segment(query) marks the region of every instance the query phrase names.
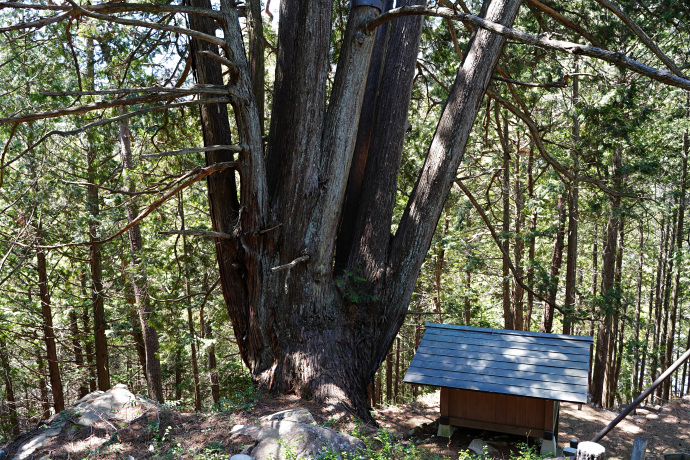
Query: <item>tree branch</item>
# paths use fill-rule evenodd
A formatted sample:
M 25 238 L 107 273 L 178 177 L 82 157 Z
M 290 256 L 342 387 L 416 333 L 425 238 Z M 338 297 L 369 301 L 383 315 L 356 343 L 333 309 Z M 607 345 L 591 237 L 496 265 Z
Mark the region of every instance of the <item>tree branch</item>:
M 667 70 L 660 70 L 641 63 L 623 54 L 599 48 L 566 41 L 557 40 L 530 34 L 483 19 L 476 16 L 464 13 L 459 13 L 447 8 L 429 8 L 422 6 L 407 6 L 391 10 L 366 23 L 367 30 L 373 30 L 380 25 L 397 17 L 413 15 L 424 15 L 466 21 L 476 26 L 510 39 L 530 45 L 577 55 L 587 56 L 601 60 L 617 65 L 665 84 L 681 88 L 690 91 L 690 79 L 675 75 Z
M 595 38 L 585 30 L 555 10 L 537 0 L 527 0 L 528 3 L 552 17 L 585 38 L 596 47 L 602 47 Z
M 563 314 L 563 309 L 554 303 L 532 290 L 530 286 L 526 285 L 518 274 L 516 269 L 512 262 L 509 255 L 505 252 L 500 240 L 484 211 L 468 188 L 459 180 L 454 181 L 465 194 L 479 214 L 491 234 L 501 253 L 508 263 L 511 273 L 518 284 L 524 289 L 542 301 L 548 304 Z
M 491 90 L 487 90 L 486 94 L 490 97 L 494 99 L 523 121 L 527 126 L 540 154 L 548 164 L 552 166 L 556 171 L 572 181 L 575 179 L 572 173 L 564 166 L 550 155 L 548 153 L 544 147 L 537 127 L 533 120 L 525 113 L 505 99 Z M 643 199 L 650 199 L 631 194 L 618 192 L 610 188 L 601 180 L 585 176 L 578 175 L 577 179 L 581 181 L 593 184 L 608 195 L 616 197 L 624 197 L 638 200 Z
M 9 26 L 0 28 L 0 33 L 3 33 L 16 30 L 21 30 L 31 28 L 41 28 L 54 23 L 70 18 L 72 14 L 71 12 L 67 12 L 49 17 L 39 19 L 31 22 L 16 24 Z M 1 3 L 0 7 L 2 7 Z
M 96 95 L 121 95 L 141 93 L 165 94 L 186 95 L 204 94 L 227 95 L 229 90 L 224 86 L 218 85 L 199 85 L 188 88 L 150 87 L 140 88 L 123 88 L 106 90 L 90 91 L 73 91 L 51 92 L 41 92 L 40 95 L 45 96 L 73 96 Z
M 80 15 L 115 23 L 165 31 L 189 36 L 212 43 L 224 49 L 225 45 L 224 40 L 212 35 L 207 34 L 189 29 L 175 26 L 131 19 L 119 18 L 111 15 L 92 12 L 85 9 L 77 4 L 72 0 L 65 0 L 73 6 L 73 10 L 80 12 Z
M 69 243 L 47 246 L 36 246 L 15 244 L 24 247 L 39 249 L 49 250 L 70 247 L 101 245 L 110 242 L 141 222 L 148 215 L 182 190 L 188 187 L 202 179 L 214 173 L 229 169 L 238 167 L 238 163 L 234 161 L 229 162 L 217 163 L 204 167 L 197 167 L 189 171 L 174 183 L 179 184 L 166 193 L 160 198 L 156 200 L 152 203 L 130 222 L 125 226 L 112 235 L 99 241 L 94 241 Z
M 0 118 L 0 124 L 13 123 L 21 123 L 43 119 L 87 113 L 92 111 L 115 107 L 127 106 L 150 102 L 155 102 L 172 98 L 176 98 L 185 96 L 185 94 L 176 95 L 166 94 L 152 94 L 148 95 L 129 98 L 122 98 L 98 102 L 75 107 L 65 108 L 44 112 L 12 117 Z
M 148 12 L 175 13 L 194 14 L 212 17 L 216 19 L 221 19 L 222 15 L 218 11 L 210 9 L 171 4 L 143 4 L 120 2 L 109 2 L 93 5 L 81 5 L 82 9 L 88 11 L 112 14 L 122 12 Z M 0 2 L 0 9 L 7 8 L 48 11 L 64 11 L 71 14 L 73 7 L 67 5 L 49 4 L 44 5 L 40 4 L 28 4 L 16 2 Z
M 669 57 L 665 55 L 654 41 L 620 8 L 616 5 L 608 0 L 595 0 L 596 2 L 610 10 L 624 22 L 638 37 L 673 73 L 682 78 L 686 78 L 683 73 Z
M 213 237 L 217 238 L 230 239 L 234 238 L 233 235 L 221 232 L 210 231 L 194 229 L 190 229 L 188 230 L 179 230 L 159 231 L 158 233 L 162 235 L 183 235 L 202 236 Z
M 522 86 L 542 88 L 551 88 L 549 87 L 561 88 L 567 86 L 569 78 L 573 76 L 587 76 L 596 77 L 596 75 L 587 73 L 575 73 L 564 75 L 560 81 L 554 81 L 546 83 L 540 83 L 524 82 L 508 78 L 505 78 L 496 76 L 492 77 L 492 80 L 501 81 L 501 82 L 510 83 Z
M 299 257 L 298 257 L 289 263 L 287 264 L 281 265 L 271 268 L 272 271 L 277 272 L 291 269 L 300 263 L 308 261 L 311 257 L 307 254 L 306 254 Z
M 226 103 L 229 101 L 225 98 L 220 98 L 216 99 L 210 99 L 196 100 L 151 107 L 149 107 L 107 119 L 99 120 L 78 128 L 69 131 L 53 130 L 47 133 L 34 143 L 30 145 L 22 152 L 11 160 L 6 163 L 3 167 L 9 166 L 46 140 L 48 138 L 54 135 L 59 135 L 63 137 L 78 134 L 92 128 L 110 123 L 119 121 L 139 115 L 154 111 L 174 108 L 192 105 L 196 105 L 210 103 Z
M 152 154 L 145 154 L 141 157 L 145 159 L 157 158 L 181 155 L 192 153 L 196 153 L 212 151 L 223 150 L 229 151 L 235 153 L 240 153 L 247 150 L 247 146 L 237 145 L 216 145 L 212 146 L 195 148 L 188 148 Z
M 205 56 L 218 62 L 224 65 L 234 72 L 238 72 L 237 66 L 231 61 L 215 53 L 207 51 L 200 51 L 199 54 Z

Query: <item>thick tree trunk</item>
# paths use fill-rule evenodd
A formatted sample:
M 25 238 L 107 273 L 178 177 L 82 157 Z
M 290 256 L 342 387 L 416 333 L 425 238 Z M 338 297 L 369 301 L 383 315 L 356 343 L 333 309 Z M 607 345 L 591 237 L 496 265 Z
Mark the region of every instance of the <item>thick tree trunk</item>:
M 591 385 L 592 403 L 600 407 L 604 404 L 604 387 L 609 354 L 609 349 L 614 321 L 614 285 L 615 263 L 616 259 L 621 198 L 617 196 L 612 199 L 609 214 L 601 273 L 601 294 L 604 300 L 605 309 L 603 317 L 600 321 L 597 334 L 595 359 Z M 613 175 L 616 186 L 618 186 L 621 166 L 621 151 L 616 148 L 613 155 Z
M 542 320 L 541 332 L 552 333 L 554 310 L 553 306 L 557 297 L 559 276 L 562 263 L 565 235 L 565 212 L 563 198 L 563 193 L 560 193 L 558 197 L 557 214 L 558 218 L 556 232 L 554 236 L 554 242 L 552 254 L 552 259 L 549 276 L 549 282 L 546 295 L 547 301 L 544 306 L 544 312 Z
M 137 223 L 128 232 L 131 255 L 131 281 L 134 292 L 135 303 L 141 327 L 145 351 L 147 387 L 149 397 L 161 403 L 164 401 L 160 360 L 158 356 L 159 344 L 157 332 L 150 323 L 150 319 L 153 313 L 148 293 L 146 269 L 141 260 L 143 245 L 140 227 Z M 128 172 L 134 169 L 131 148 L 131 137 L 128 120 L 126 119 L 120 122 L 119 128 L 124 186 L 125 191 L 135 192 L 135 185 Z M 135 204 L 131 201 L 126 201 L 125 208 L 128 223 L 132 222 L 138 214 Z
M 331 2 L 320 0 L 287 0 L 282 3 L 271 126 L 264 158 L 258 116 L 236 10 L 226 1 L 221 1 L 226 56 L 233 64 L 229 86 L 241 152 L 235 165 L 242 179 L 238 202 L 232 173 L 208 177 L 209 197 L 214 230 L 233 235 L 216 243 L 222 287 L 242 356 L 257 384 L 278 392 L 292 391 L 321 400 L 335 398 L 352 406 L 360 416 L 368 420 L 367 389 L 402 324 L 415 282 L 461 160 L 472 123 L 503 44 L 502 38 L 483 31 L 476 32 L 458 75 L 421 174 L 394 238 L 390 238 L 392 215 L 407 112 L 422 18 L 400 18 L 391 24 L 385 64 L 380 68 L 386 83 L 380 87 L 374 131 L 363 168 L 362 200 L 350 215 L 341 214 L 375 36 L 360 27 L 379 13 L 371 6 L 355 6 L 351 11 L 327 111 L 325 106 L 330 43 Z M 227 115 L 220 106 L 201 106 L 205 145 L 230 143 Z M 222 84 L 220 69 L 200 51 L 219 52 L 195 42 L 198 82 Z M 488 10 L 487 19 L 512 24 L 520 1 L 495 0 Z M 335 242 L 342 220 L 354 220 L 353 245 L 335 250 Z M 190 16 L 190 27 L 212 34 L 216 27 L 199 16 Z M 229 154 L 223 158 L 207 155 L 207 163 L 235 160 Z M 334 271 L 334 256 L 344 268 Z M 190 0 L 194 6 L 205 6 L 203 0 Z

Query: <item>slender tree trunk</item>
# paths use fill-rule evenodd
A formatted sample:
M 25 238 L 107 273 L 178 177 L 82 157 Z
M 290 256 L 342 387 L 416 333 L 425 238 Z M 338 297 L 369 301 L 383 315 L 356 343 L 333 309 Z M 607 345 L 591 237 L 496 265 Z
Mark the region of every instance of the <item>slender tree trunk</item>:
M 41 405 L 43 410 L 41 418 L 43 420 L 50 418 L 50 410 L 51 406 L 48 387 L 45 376 L 45 364 L 40 352 L 37 359 L 38 369 L 38 381 L 41 401 Z
M 636 286 L 636 302 L 633 339 L 633 359 L 632 382 L 632 389 L 631 393 L 633 401 L 638 396 L 638 382 L 640 363 L 640 324 L 641 314 L 642 292 L 642 286 L 644 263 L 644 230 L 642 221 L 640 219 L 639 230 L 639 253 Z
M 101 245 L 97 243 L 100 239 L 99 230 L 100 215 L 97 170 L 97 155 L 95 143 L 91 137 L 88 137 L 87 162 L 87 205 L 90 216 L 88 228 L 90 248 L 91 293 L 93 316 L 93 327 L 97 381 L 99 390 L 106 391 L 111 388 L 109 370 L 107 340 L 105 332 L 107 327 L 105 318 L 104 299 L 104 289 L 102 279 L 102 258 Z M 87 38 L 87 78 L 89 89 L 95 90 L 94 58 L 94 38 Z
M 594 224 L 594 228 L 592 252 L 592 283 L 591 290 L 593 299 L 596 298 L 597 293 L 598 279 L 598 240 L 599 236 L 598 231 L 598 220 L 595 219 Z M 590 347 L 589 371 L 588 374 L 588 384 L 589 392 L 592 393 L 592 384 L 594 360 L 594 347 Z M 589 335 L 594 337 L 594 321 L 595 323 L 594 315 L 591 315 L 589 323 Z
M 554 242 L 552 256 L 552 261 L 549 276 L 549 282 L 546 297 L 547 301 L 544 305 L 544 312 L 542 320 L 541 332 L 552 333 L 554 310 L 553 305 L 556 301 L 558 289 L 559 274 L 561 269 L 565 235 L 565 213 L 563 199 L 563 193 L 560 193 L 558 197 L 557 214 L 558 216 L 556 232 L 554 236 Z
M 501 191 L 502 201 L 502 234 L 501 238 L 502 254 L 502 300 L 505 329 L 515 329 L 515 324 L 511 298 L 511 281 L 510 262 L 508 259 L 510 252 L 510 197 L 510 144 L 507 118 L 503 116 L 501 124 L 500 112 L 498 104 L 494 105 L 497 130 L 501 141 L 503 153 L 502 176 L 502 187 Z
M 148 293 L 146 269 L 141 260 L 141 256 L 143 245 L 140 227 L 137 223 L 128 232 L 131 255 L 131 270 L 130 275 L 134 293 L 135 302 L 142 333 L 145 353 L 147 388 L 149 397 L 161 403 L 164 402 L 160 361 L 158 356 L 159 344 L 157 332 L 150 324 L 150 319 L 153 313 Z M 129 174 L 134 168 L 131 149 L 131 137 L 128 120 L 124 119 L 119 126 L 121 157 L 123 171 L 124 189 L 129 192 L 135 192 L 134 180 Z M 131 201 L 126 201 L 125 208 L 128 223 L 132 222 L 138 213 L 135 204 Z
M 48 282 L 46 256 L 44 250 L 39 247 L 36 252 L 37 261 L 38 281 L 43 324 L 44 340 L 46 347 L 49 374 L 53 399 L 53 406 L 57 414 L 65 409 L 65 403 L 61 378 L 60 373 L 55 334 L 54 331 L 50 296 L 48 288 Z M 42 229 L 40 223 L 36 230 L 37 240 L 39 245 L 43 244 Z
M 394 390 L 394 401 L 397 405 L 399 403 L 400 387 L 400 360 L 401 356 L 400 349 L 400 338 L 396 338 L 395 345 L 395 367 Z
M 596 343 L 596 349 L 592 381 L 592 403 L 600 407 L 605 403 L 604 395 L 607 361 L 615 316 L 614 307 L 614 278 L 618 235 L 621 198 L 618 196 L 613 198 L 610 208 L 601 273 L 602 273 L 601 293 L 604 300 L 605 311 L 598 328 Z M 615 148 L 613 156 L 613 176 L 617 188 L 620 180 L 619 176 L 622 160 L 622 153 L 619 148 Z
M 8 410 L 8 420 L 9 430 L 14 436 L 18 436 L 20 433 L 19 420 L 11 373 L 10 360 L 7 350 L 6 342 L 0 338 L 0 364 L 2 365 L 3 377 L 5 388 L 5 393 Z
M 661 328 L 661 333 L 658 345 L 658 350 L 657 352 L 660 356 L 660 372 L 666 369 L 671 363 L 666 360 L 666 344 L 669 339 L 673 342 L 673 337 L 669 335 L 669 325 L 670 305 L 674 266 L 674 248 L 676 239 L 678 214 L 678 208 L 676 207 L 673 213 L 672 220 L 670 227 L 670 236 L 668 242 L 667 263 L 667 267 L 663 290 L 663 310 Z M 656 392 L 657 397 L 664 401 L 663 395 L 665 385 L 661 384 L 657 389 Z
M 637 394 L 641 393 L 644 386 L 645 378 L 645 370 L 647 362 L 647 358 L 649 355 L 648 349 L 650 332 L 653 328 L 654 304 L 654 297 L 652 294 L 655 284 L 655 279 L 652 277 L 649 293 L 648 317 L 644 340 L 643 342 L 642 359 L 640 367 L 640 373 L 638 383 Z
M 528 259 L 527 282 L 530 287 L 534 287 L 534 269 L 536 253 L 536 233 L 537 219 L 538 215 L 535 209 L 530 216 L 530 221 L 528 243 Z M 528 163 L 528 191 L 530 199 L 534 199 L 534 179 L 533 175 L 534 161 L 534 146 L 530 144 L 530 149 Z M 525 313 L 524 330 L 531 331 L 531 318 L 534 306 L 534 296 L 532 291 L 528 291 L 528 295 L 527 308 Z
M 391 349 L 386 356 L 386 391 L 387 400 L 390 404 L 394 401 L 393 388 L 393 354 Z
M 688 370 L 688 363 L 687 360 L 683 368 L 683 372 L 681 381 L 681 385 L 685 384 L 685 390 L 681 390 L 681 397 L 685 395 L 690 393 L 690 376 L 687 372 Z M 690 320 L 688 323 L 687 341 L 686 343 L 685 350 L 690 349 Z M 687 380 L 685 379 L 687 375 Z
M 652 350 L 651 349 L 652 357 L 650 367 L 651 382 L 655 380 L 659 374 L 659 350 L 661 335 L 663 312 L 663 291 L 667 262 L 667 256 L 670 228 L 670 220 L 664 215 L 662 219 L 660 243 L 656 279 L 654 311 L 654 330 Z
M 211 389 L 211 394 L 214 405 L 217 407 L 220 402 L 220 388 L 217 367 L 217 363 L 215 351 L 215 346 L 210 321 L 206 321 L 204 315 L 204 306 L 202 305 L 199 311 L 201 328 L 203 332 L 203 338 L 210 343 L 207 347 L 206 357 Z
M 578 243 L 579 205 L 579 182 L 577 178 L 579 173 L 579 158 L 580 128 L 577 108 L 579 101 L 579 78 L 575 74 L 572 81 L 572 115 L 571 138 L 572 144 L 571 153 L 573 181 L 568 185 L 568 220 L 567 253 L 565 284 L 565 289 L 563 329 L 563 334 L 571 334 L 576 300 L 576 286 Z M 577 60 L 574 72 L 578 72 Z
M 625 318 L 627 307 L 627 302 L 621 311 L 620 297 L 621 293 L 622 270 L 624 241 L 624 219 L 620 218 L 619 229 L 614 280 L 614 287 L 615 291 L 614 302 L 615 307 L 614 314 L 615 330 L 611 338 L 609 350 L 610 355 L 607 364 L 607 370 L 606 379 L 608 391 L 605 395 L 606 407 L 613 407 L 615 403 L 617 388 L 618 378 L 620 370 L 620 362 L 622 355 L 622 349 L 624 342 Z M 619 345 L 617 349 L 617 340 Z
M 434 288 L 435 294 L 433 299 L 435 311 L 438 313 L 438 322 L 443 323 L 442 307 L 441 290 L 443 269 L 445 265 L 445 245 L 444 241 L 446 233 L 447 233 L 449 224 L 448 219 L 445 219 L 442 231 L 441 238 L 435 260 L 434 271 Z
M 677 317 L 680 288 L 681 278 L 681 265 L 684 235 L 684 223 L 685 205 L 687 185 L 687 170 L 688 156 L 690 153 L 690 136 L 687 128 L 684 134 L 684 143 L 682 157 L 682 164 L 681 187 L 678 208 L 678 217 L 676 229 L 675 251 L 674 256 L 678 263 L 673 286 L 673 294 L 672 305 L 670 315 L 670 330 L 666 347 L 665 360 L 666 366 L 670 365 L 672 361 L 672 356 Z M 663 384 L 663 400 L 670 400 L 670 392 L 671 378 Z M 686 113 L 686 118 L 690 118 L 690 95 L 688 95 L 686 101 L 687 106 Z
M 188 322 L 189 331 L 191 343 L 192 365 L 192 369 L 194 385 L 195 411 L 200 412 L 201 410 L 201 391 L 199 377 L 199 373 L 197 357 L 196 342 L 196 338 L 194 328 L 193 317 L 191 308 L 187 308 Z
M 90 305 L 85 304 L 82 308 L 81 317 L 82 326 L 83 330 L 87 332 L 84 337 L 84 346 L 88 370 L 89 392 L 97 391 L 97 384 L 96 369 L 93 337 L 89 332 L 93 331 L 90 320 Z M 81 291 L 85 299 L 89 297 L 89 293 L 85 274 L 81 274 L 80 279 L 81 287 Z
M 524 254 L 524 235 L 521 234 L 524 221 L 524 193 L 523 186 L 520 180 L 520 153 L 518 148 L 515 155 L 514 169 L 515 185 L 515 201 L 516 205 L 515 214 L 515 239 L 514 250 L 515 266 L 517 274 L 520 279 L 524 278 L 523 256 Z M 514 325 L 516 330 L 524 330 L 524 289 L 517 281 L 514 285 L 513 299 Z
M 182 237 L 183 241 L 183 247 L 184 253 L 183 260 L 185 284 L 185 291 L 187 298 L 188 305 L 187 309 L 188 323 L 188 329 L 190 336 L 192 368 L 194 387 L 195 409 L 197 412 L 201 412 L 201 404 L 202 404 L 198 362 L 197 353 L 197 342 L 191 305 L 191 298 L 190 279 L 192 275 L 190 268 L 190 255 L 186 235 L 183 233 Z M 178 203 L 178 212 L 180 216 L 181 226 L 182 231 L 186 230 L 185 216 L 183 202 L 183 195 L 180 191 Z
M 84 370 L 84 354 L 80 338 L 81 334 L 78 327 L 79 317 L 77 312 L 74 308 L 69 311 L 70 330 L 75 364 L 79 371 L 78 375 L 79 385 L 79 399 L 85 396 L 89 393 L 89 389 L 86 385 L 88 384 L 88 369 L 86 369 L 87 372 L 83 373 L 80 371 Z

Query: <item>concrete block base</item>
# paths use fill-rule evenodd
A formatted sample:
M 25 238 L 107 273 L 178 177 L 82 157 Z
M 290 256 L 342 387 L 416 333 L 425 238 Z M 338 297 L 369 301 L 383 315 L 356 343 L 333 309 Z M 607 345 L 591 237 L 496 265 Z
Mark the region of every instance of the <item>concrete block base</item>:
M 455 431 L 455 427 L 450 425 L 439 424 L 437 434 L 437 436 L 450 438 L 454 432 Z

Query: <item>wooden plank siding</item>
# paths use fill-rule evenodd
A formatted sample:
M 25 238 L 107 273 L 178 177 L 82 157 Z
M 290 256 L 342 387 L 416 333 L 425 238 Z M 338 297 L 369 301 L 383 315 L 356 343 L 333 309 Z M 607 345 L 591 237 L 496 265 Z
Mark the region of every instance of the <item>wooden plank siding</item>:
M 550 400 L 585 403 L 587 399 L 587 376 L 592 338 L 588 337 L 490 329 L 430 323 L 426 323 L 426 331 L 404 378 L 404 382 L 468 390 Z M 471 404 L 483 402 L 488 405 L 481 410 L 493 411 L 494 404 L 501 408 L 500 399 L 484 400 L 482 395 L 474 394 L 475 400 L 465 402 Z M 504 404 L 514 404 L 505 399 Z
M 550 431 L 554 430 L 555 404 L 554 400 L 549 400 L 493 393 L 489 393 L 443 387 L 441 391 L 441 415 L 448 418 L 450 425 L 483 429 L 539 438 L 544 436 L 544 431 Z

